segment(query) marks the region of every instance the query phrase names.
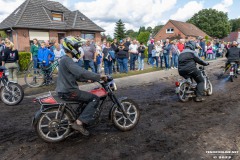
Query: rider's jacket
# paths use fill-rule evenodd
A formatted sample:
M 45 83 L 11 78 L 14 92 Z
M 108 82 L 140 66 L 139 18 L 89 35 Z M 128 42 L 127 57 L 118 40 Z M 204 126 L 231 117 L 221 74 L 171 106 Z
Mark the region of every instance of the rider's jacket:
M 191 72 L 196 69 L 197 69 L 196 64 L 196 63 L 206 66 L 208 63 L 204 61 L 200 58 L 198 57 L 197 52 L 194 51 L 189 49 L 184 49 L 182 53 L 180 54 L 178 60 L 179 58 L 179 62 L 178 71 Z
M 58 75 L 56 92 L 61 93 L 68 93 L 77 90 L 79 90 L 79 85 L 78 87 L 77 81 L 82 81 L 89 80 L 96 81 L 100 81 L 100 75 L 86 70 L 81 67 L 76 63 L 71 58 L 66 55 L 62 57 L 59 64 L 59 68 Z
M 231 47 L 230 50 L 229 48 L 226 54 L 226 56 L 229 62 L 239 61 L 240 59 L 240 48 L 235 47 Z

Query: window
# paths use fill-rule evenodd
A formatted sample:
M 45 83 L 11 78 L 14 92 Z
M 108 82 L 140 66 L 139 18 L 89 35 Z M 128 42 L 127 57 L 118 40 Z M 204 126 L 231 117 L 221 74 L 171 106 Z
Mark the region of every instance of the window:
M 61 13 L 52 13 L 53 22 L 54 21 L 58 21 L 62 22 L 63 20 L 63 14 Z
M 81 37 L 85 39 L 91 39 L 91 40 L 95 39 L 95 34 L 93 33 L 83 33 L 82 35 L 81 33 Z
M 174 29 L 172 28 L 168 28 L 167 30 L 166 28 L 166 33 L 174 33 Z

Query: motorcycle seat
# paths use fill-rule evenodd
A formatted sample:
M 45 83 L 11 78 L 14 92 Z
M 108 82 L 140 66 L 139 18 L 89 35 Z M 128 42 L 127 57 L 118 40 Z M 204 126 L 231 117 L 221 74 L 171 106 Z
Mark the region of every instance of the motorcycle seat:
M 78 104 L 81 102 L 73 101 L 68 101 L 64 100 L 57 96 L 53 96 L 56 101 L 60 104 L 66 103 L 71 104 Z

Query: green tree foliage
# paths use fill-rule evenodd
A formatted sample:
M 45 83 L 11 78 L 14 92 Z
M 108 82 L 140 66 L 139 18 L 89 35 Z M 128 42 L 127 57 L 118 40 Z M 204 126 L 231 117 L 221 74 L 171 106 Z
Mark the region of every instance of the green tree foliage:
M 131 29 L 126 31 L 126 36 L 132 38 L 132 39 L 136 39 L 138 35 L 138 32 L 135 32 L 135 31 Z
M 228 14 L 221 11 L 218 11 L 214 9 L 204 9 L 198 12 L 199 13 L 193 14 L 195 15 L 186 22 L 188 22 L 193 24 L 205 32 L 212 37 L 223 38 L 227 36 L 230 32 L 230 24 L 228 20 Z
M 149 27 L 145 30 L 148 31 L 150 33 L 152 33 L 153 30 L 152 27 Z
M 116 21 L 115 34 L 114 32 L 114 37 L 119 40 L 124 39 L 126 37 L 125 32 L 126 32 L 125 28 L 125 24 L 123 23 L 121 19 L 117 22 Z
M 7 35 L 5 31 L 0 31 L 0 37 L 2 38 L 6 38 L 7 36 Z
M 150 33 L 147 31 L 143 32 L 140 32 L 140 33 L 137 38 L 137 40 L 141 43 L 142 43 L 146 44 L 149 39 Z
M 140 26 L 138 33 L 138 36 L 141 32 L 145 32 L 146 30 L 144 26 Z
M 155 36 L 164 25 L 160 25 L 156 26 L 153 28 L 152 35 Z
M 240 27 L 240 18 L 236 19 L 232 19 L 229 21 L 231 25 L 231 31 L 233 32 L 237 31 Z

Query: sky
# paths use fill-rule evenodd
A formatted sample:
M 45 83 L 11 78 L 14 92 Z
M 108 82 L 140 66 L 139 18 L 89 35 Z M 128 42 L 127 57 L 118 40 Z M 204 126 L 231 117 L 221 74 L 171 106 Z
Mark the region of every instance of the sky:
M 224 12 L 228 12 L 229 19 L 240 18 L 240 0 L 52 0 L 54 1 L 58 1 L 71 10 L 78 10 L 84 14 L 93 21 L 101 27 L 106 30 L 105 34 L 113 36 L 115 24 L 120 18 L 124 22 L 127 30 L 132 29 L 136 31 L 142 26 L 149 27 L 147 26 L 155 27 L 153 26 L 164 24 L 170 19 L 182 21 L 185 21 L 192 17 L 193 15 L 202 9 L 213 8 Z M 22 3 L 26 0 L 0 0 L 0 4 L 1 8 L 0 13 L 0 22 L 8 16 L 12 12 Z

